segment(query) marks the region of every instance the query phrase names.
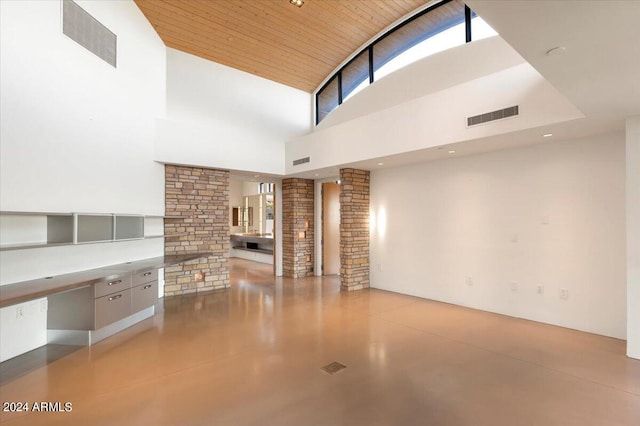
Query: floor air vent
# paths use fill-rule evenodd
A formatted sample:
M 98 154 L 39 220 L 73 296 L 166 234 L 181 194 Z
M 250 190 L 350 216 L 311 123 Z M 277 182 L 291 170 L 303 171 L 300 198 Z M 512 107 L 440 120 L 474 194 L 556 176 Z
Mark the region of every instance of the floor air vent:
M 499 120 L 505 118 L 519 115 L 519 106 L 514 106 L 486 113 L 470 117 L 467 118 L 467 125 L 468 127 L 492 121 Z
M 321 370 L 322 370 L 331 375 L 332 375 L 340 371 L 345 368 L 346 368 L 346 366 L 340 363 L 336 362 L 333 362 L 321 368 Z
M 293 166 L 296 166 L 302 164 L 309 163 L 310 161 L 310 157 L 303 157 L 305 158 L 298 159 L 293 161 Z
M 70 0 L 63 0 L 63 33 L 70 38 L 114 67 L 116 67 L 117 44 L 117 36 L 74 2 Z

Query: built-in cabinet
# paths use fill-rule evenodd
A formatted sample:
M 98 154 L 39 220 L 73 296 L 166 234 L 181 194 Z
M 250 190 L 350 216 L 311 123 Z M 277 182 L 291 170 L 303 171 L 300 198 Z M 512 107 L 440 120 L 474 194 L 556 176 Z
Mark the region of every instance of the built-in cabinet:
M 46 312 L 47 342 L 55 344 L 91 345 L 128 327 L 154 315 L 158 294 L 158 269 L 210 256 L 210 251 L 180 255 L 164 256 L 134 261 L 66 274 L 41 278 L 3 286 L 0 295 L 0 308 L 5 308 L 46 297 L 42 310 Z
M 0 245 L 0 251 L 80 244 L 104 242 L 113 242 L 130 240 L 154 238 L 175 237 L 184 234 L 165 235 L 161 233 L 153 234 L 145 234 L 145 221 L 168 218 L 179 218 L 183 216 L 166 216 L 119 214 L 48 213 L 44 212 L 23 212 L 1 211 L 0 215 L 4 235 L 11 233 L 13 238 L 10 242 L 3 241 Z
M 273 253 L 274 241 L 272 236 L 265 237 L 258 234 L 250 235 L 252 234 L 233 234 L 230 236 L 231 246 L 232 249 L 252 251 L 272 255 Z
M 78 289 L 57 294 L 50 295 L 48 299 L 48 329 L 58 330 L 59 335 L 61 330 L 80 330 L 89 331 L 99 330 L 155 305 L 157 298 L 158 275 L 156 269 L 130 274 L 112 276 L 92 285 Z
M 230 257 L 236 257 L 268 264 L 273 264 L 273 257 L 274 243 L 273 236 L 261 236 L 257 234 L 232 234 L 230 237 L 231 246 L 230 251 Z

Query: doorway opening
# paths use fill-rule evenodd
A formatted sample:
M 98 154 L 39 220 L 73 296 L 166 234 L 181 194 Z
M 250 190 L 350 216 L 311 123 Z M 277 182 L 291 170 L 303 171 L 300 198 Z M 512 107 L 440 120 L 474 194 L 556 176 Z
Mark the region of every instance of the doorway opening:
M 277 215 L 276 203 L 277 199 L 276 182 L 260 181 L 246 177 L 232 175 L 230 179 L 229 192 L 229 215 L 230 243 L 229 258 L 239 258 L 255 262 L 272 265 L 273 274 L 277 275 L 275 256 L 276 250 L 276 234 L 279 226 L 276 219 Z
M 324 182 L 321 189 L 322 207 L 321 215 L 322 227 L 321 247 L 322 253 L 322 260 L 321 267 L 322 275 L 339 275 L 340 270 L 340 185 L 335 182 Z

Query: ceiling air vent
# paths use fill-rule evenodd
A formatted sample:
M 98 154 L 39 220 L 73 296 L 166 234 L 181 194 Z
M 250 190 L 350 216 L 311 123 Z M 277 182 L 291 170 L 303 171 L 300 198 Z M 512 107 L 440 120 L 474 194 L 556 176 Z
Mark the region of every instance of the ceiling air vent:
M 302 164 L 309 163 L 310 161 L 310 157 L 303 157 L 305 158 L 298 159 L 293 161 L 293 166 L 296 166 Z
M 70 0 L 63 0 L 63 33 L 70 38 L 114 67 L 116 67 L 117 42 L 117 36 L 74 2 Z
M 470 117 L 467 118 L 467 125 L 468 127 L 492 121 L 499 120 L 505 118 L 519 115 L 519 106 L 514 106 L 486 113 Z

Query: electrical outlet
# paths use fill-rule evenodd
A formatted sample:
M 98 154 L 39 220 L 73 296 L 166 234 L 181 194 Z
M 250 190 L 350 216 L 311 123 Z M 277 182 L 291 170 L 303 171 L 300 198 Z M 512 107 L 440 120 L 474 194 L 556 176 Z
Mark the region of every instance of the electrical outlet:
M 17 306 L 16 309 L 16 319 L 20 319 L 24 317 L 24 307 L 22 306 Z
M 517 292 L 518 290 L 518 283 L 516 282 L 511 282 L 510 287 L 511 287 L 511 291 L 513 292 Z
M 472 276 L 467 276 L 466 279 L 466 284 L 469 286 L 473 286 L 473 280 Z
M 560 299 L 567 300 L 568 300 L 569 296 L 569 292 L 568 289 L 564 288 L 561 288 L 559 292 L 559 295 Z
M 541 295 L 544 294 L 544 286 L 542 285 L 538 285 L 537 288 L 537 294 Z

